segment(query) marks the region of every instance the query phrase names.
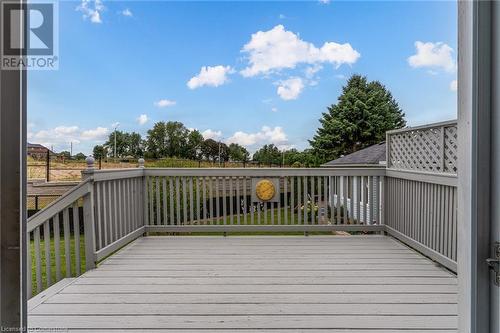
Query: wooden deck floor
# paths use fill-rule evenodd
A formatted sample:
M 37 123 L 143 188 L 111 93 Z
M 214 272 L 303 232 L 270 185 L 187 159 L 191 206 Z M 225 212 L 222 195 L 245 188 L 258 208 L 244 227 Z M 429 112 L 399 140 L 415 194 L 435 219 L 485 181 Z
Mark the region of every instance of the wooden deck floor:
M 74 330 L 123 331 L 127 329 L 139 331 L 228 332 L 240 330 L 244 332 L 365 332 L 457 332 L 457 278 L 424 257 L 391 238 L 383 236 L 355 236 L 351 237 L 331 236 L 287 237 L 264 236 L 256 237 L 201 237 L 142 237 L 109 258 L 96 269 L 78 278 L 62 282 L 42 295 L 31 300 L 29 306 L 29 323 L 30 327 L 63 328 Z

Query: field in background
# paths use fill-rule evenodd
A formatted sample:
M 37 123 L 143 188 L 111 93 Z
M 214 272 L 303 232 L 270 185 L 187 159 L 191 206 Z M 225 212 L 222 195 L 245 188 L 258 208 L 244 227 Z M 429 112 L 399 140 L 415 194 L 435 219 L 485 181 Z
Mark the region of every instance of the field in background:
M 218 167 L 233 168 L 256 167 L 280 167 L 280 165 L 268 165 L 252 162 L 243 163 L 241 162 L 226 162 L 222 163 L 206 161 L 198 161 L 186 159 L 165 158 L 156 160 L 146 160 L 145 166 L 151 168 L 214 168 Z M 49 181 L 81 181 L 81 171 L 86 168 L 86 164 L 84 160 L 62 160 L 54 158 L 50 160 L 48 176 Z M 28 158 L 27 169 L 27 174 L 28 180 L 46 180 L 47 176 L 47 161 L 39 160 Z M 112 159 L 96 161 L 95 167 L 102 169 L 115 169 L 136 168 L 138 164 L 137 160 L 122 161 L 115 161 Z

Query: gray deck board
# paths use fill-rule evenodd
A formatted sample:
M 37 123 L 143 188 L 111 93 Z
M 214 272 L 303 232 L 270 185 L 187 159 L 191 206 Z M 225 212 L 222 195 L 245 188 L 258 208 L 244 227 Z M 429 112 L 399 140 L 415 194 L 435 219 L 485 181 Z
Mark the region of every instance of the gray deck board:
M 343 237 L 334 236 L 286 237 L 264 236 L 242 237 L 203 237 L 142 237 L 107 259 L 96 269 L 86 273 L 31 306 L 29 316 L 29 327 L 63 328 L 81 331 L 121 331 L 210 332 L 224 331 L 255 332 L 318 332 L 322 331 L 358 333 L 387 332 L 457 332 L 457 280 L 455 276 L 426 258 L 393 239 L 385 236 L 365 236 Z

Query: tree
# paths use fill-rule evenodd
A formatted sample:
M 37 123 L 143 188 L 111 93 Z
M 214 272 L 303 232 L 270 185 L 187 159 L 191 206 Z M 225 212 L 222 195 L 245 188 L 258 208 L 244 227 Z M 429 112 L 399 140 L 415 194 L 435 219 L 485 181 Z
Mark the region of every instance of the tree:
M 108 139 L 104 145 L 107 149 L 112 157 L 116 156 L 115 155 L 114 148 L 115 150 L 115 134 L 116 136 L 116 155 L 118 157 L 132 156 L 133 157 L 143 157 L 143 141 L 140 134 L 135 132 L 130 133 L 123 131 L 117 131 L 110 133 Z
M 244 147 L 240 145 L 235 143 L 231 143 L 228 147 L 228 156 L 230 161 L 247 162 L 249 159 L 249 154 L 248 150 Z
M 148 155 L 155 158 L 168 157 L 186 157 L 187 152 L 186 152 L 189 130 L 180 122 L 174 122 L 170 121 L 168 122 L 161 122 L 155 123 L 153 129 L 148 131 L 148 136 L 146 140 L 146 146 Z
M 197 130 L 193 130 L 189 132 L 187 139 L 187 145 L 186 156 L 184 157 L 191 159 L 200 159 L 201 157 L 201 152 L 200 154 L 202 144 L 204 140 L 202 134 Z
M 216 141 L 212 139 L 208 139 L 202 142 L 201 148 L 201 152 L 203 157 L 214 162 L 219 160 L 219 152 L 220 154 L 220 158 L 221 162 L 223 161 L 227 161 L 229 156 L 228 151 L 229 151 L 228 146 L 224 143 Z
M 110 134 L 107 141 L 104 144 L 108 151 L 111 157 L 120 157 L 125 156 L 127 148 L 127 139 L 124 131 L 114 131 L 110 133 Z M 115 141 L 116 143 L 116 153 L 115 150 Z M 116 136 L 116 141 L 115 139 Z
M 69 151 L 63 151 L 58 154 L 63 160 L 67 160 L 71 159 L 71 155 Z
M 85 160 L 86 156 L 86 155 L 80 152 L 80 153 L 77 154 L 73 157 L 77 160 Z
M 347 83 L 338 99 L 337 103 L 330 106 L 320 120 L 321 125 L 313 139 L 309 141 L 320 162 L 325 162 L 356 151 L 371 145 L 385 141 L 385 131 L 401 128 L 405 126 L 404 113 L 389 91 L 378 81 L 368 82 L 365 76 L 353 75 Z
M 126 155 L 134 157 L 134 158 L 143 157 L 144 153 L 144 148 L 143 150 L 144 143 L 140 134 L 135 132 L 131 132 L 133 133 L 126 133 L 127 148 Z
M 253 160 L 264 164 L 281 164 L 282 160 L 282 154 L 277 147 L 273 144 L 267 144 L 255 152 L 253 156 Z
M 95 145 L 93 149 L 93 156 L 96 160 L 105 158 L 107 156 L 108 152 L 106 147 L 102 145 Z

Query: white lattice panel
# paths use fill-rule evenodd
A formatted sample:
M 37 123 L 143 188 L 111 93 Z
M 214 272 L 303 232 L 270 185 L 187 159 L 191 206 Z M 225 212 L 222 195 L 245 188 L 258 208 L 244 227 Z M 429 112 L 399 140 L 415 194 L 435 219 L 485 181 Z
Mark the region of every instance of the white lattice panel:
M 457 127 L 455 123 L 450 125 L 422 127 L 392 132 L 388 135 L 389 139 L 389 159 L 388 164 L 389 168 L 413 170 L 440 173 L 457 173 Z

